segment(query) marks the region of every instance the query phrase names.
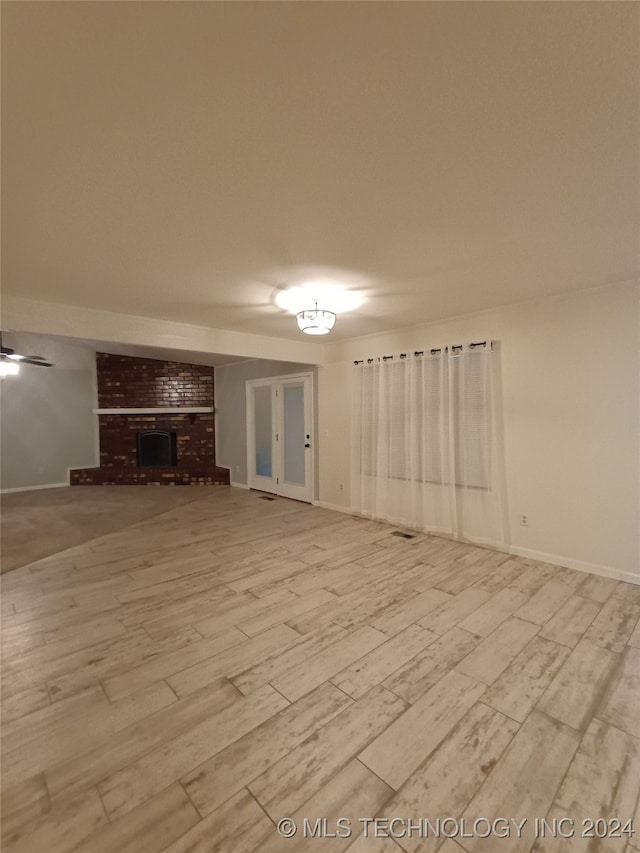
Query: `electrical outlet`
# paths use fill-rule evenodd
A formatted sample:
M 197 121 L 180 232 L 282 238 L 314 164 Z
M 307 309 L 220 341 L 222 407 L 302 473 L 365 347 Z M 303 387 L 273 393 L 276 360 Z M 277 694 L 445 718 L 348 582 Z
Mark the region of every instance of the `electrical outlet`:
M 521 525 L 524 526 L 528 526 L 528 519 L 527 515 L 523 514 L 522 516 L 521 514 Z
M 344 491 L 344 486 L 341 482 L 339 485 L 339 489 L 340 491 Z
M 240 469 L 240 466 L 238 465 L 235 466 L 236 473 L 239 473 Z

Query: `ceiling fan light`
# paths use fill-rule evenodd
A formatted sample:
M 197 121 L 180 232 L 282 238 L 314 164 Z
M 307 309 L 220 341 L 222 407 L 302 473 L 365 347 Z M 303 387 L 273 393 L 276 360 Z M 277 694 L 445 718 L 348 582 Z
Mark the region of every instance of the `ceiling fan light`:
M 13 353 L 9 353 L 8 355 L 7 353 L 7 358 L 12 360 L 15 361 L 19 361 L 23 360 L 24 356 L 19 354 Z
M 300 311 L 296 316 L 298 326 L 300 330 L 306 334 L 313 335 L 322 335 L 327 334 L 331 331 L 335 324 L 336 316 L 333 312 L 316 308 L 315 309 Z
M 19 373 L 19 364 L 2 359 L 0 362 L 0 377 L 16 375 Z

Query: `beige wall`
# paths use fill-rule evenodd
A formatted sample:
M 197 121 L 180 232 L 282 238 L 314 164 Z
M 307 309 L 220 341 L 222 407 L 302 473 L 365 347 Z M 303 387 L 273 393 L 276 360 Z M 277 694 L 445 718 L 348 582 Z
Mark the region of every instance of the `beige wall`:
M 515 552 L 573 567 L 640 576 L 640 444 L 639 440 L 640 388 L 640 290 L 629 285 L 592 291 L 586 295 L 532 302 L 406 331 L 366 338 L 330 347 L 326 365 L 319 368 L 320 503 L 327 506 L 349 508 L 349 466 L 350 380 L 353 359 L 488 338 L 497 341 L 501 366 L 507 494 L 511 548 Z M 528 516 L 528 527 L 519 524 L 522 513 Z
M 47 368 L 22 364 L 19 376 L 5 378 L 0 382 L 1 480 L 1 490 L 32 488 L 68 483 L 69 468 L 90 467 L 98 464 L 97 418 L 92 412 L 97 403 L 95 352 L 31 334 L 4 335 L 3 343 L 21 353 L 42 355 L 54 362 L 54 367 Z

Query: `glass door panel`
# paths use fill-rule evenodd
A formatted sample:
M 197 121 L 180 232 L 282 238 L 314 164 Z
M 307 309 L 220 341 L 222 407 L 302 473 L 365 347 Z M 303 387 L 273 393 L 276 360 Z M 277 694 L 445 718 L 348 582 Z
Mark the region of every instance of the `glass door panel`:
M 284 415 L 283 435 L 284 449 L 284 480 L 288 483 L 300 485 L 305 485 L 305 434 L 304 399 L 304 384 L 285 386 L 283 403 Z
M 312 468 L 313 452 L 311 436 L 312 432 L 312 381 L 310 376 L 291 379 L 282 378 L 278 383 L 276 391 L 278 403 L 277 411 L 278 457 L 277 493 L 294 499 L 311 502 L 313 498 Z
M 255 442 L 255 474 L 262 477 L 273 478 L 272 429 L 272 395 L 271 386 L 261 386 L 253 388 L 254 396 Z

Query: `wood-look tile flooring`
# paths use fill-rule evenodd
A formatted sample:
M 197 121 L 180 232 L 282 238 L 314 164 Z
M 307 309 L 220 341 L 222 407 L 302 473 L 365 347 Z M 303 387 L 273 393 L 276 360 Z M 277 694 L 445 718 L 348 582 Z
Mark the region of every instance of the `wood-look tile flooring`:
M 257 493 L 221 488 L 185 505 L 3 575 L 2 830 L 4 853 L 249 853 L 253 851 L 405 851 L 484 852 L 640 851 L 640 587 L 420 534 L 409 541 L 392 535 L 392 527 L 280 499 L 264 502 Z M 364 837 L 360 819 L 404 819 L 527 820 L 521 836 L 436 838 L 394 827 L 395 838 Z M 638 836 L 598 840 L 581 837 L 584 818 L 635 819 Z M 351 837 L 303 837 L 303 819 L 326 818 L 329 831 L 339 816 L 353 821 Z M 572 818 L 577 832 L 573 839 L 534 838 L 534 819 Z M 299 822 L 295 839 L 280 838 L 274 826 L 284 816 Z

